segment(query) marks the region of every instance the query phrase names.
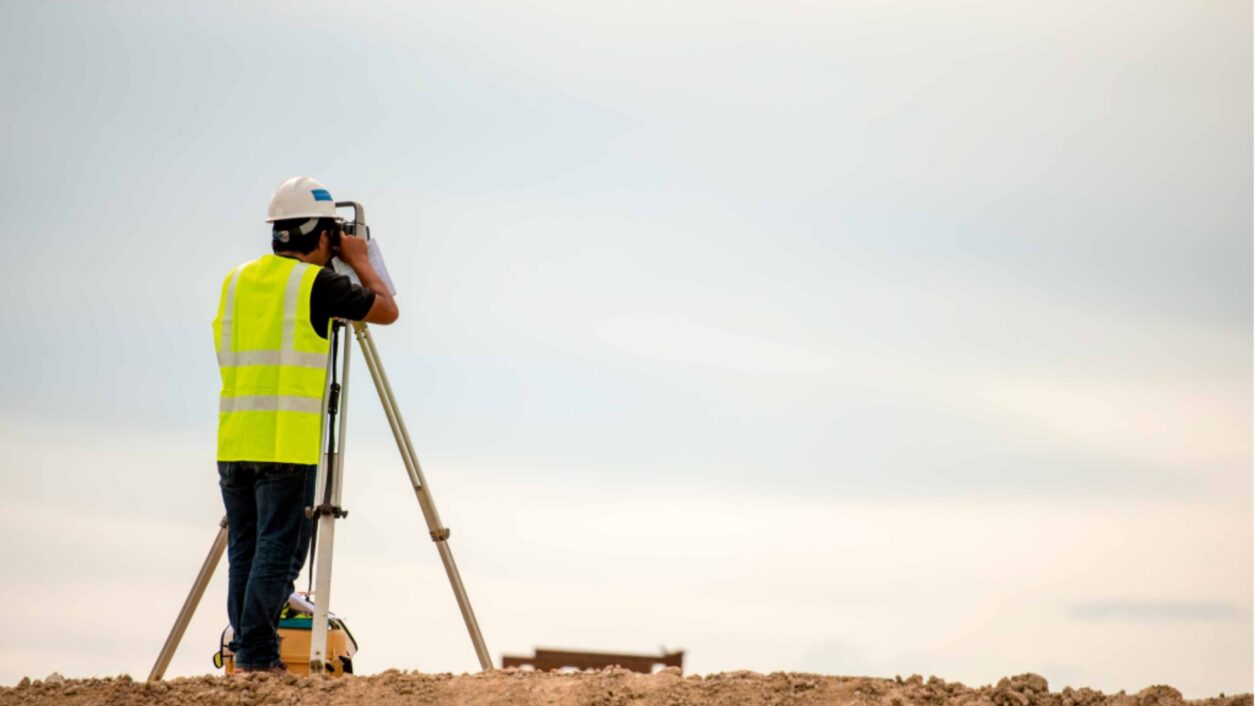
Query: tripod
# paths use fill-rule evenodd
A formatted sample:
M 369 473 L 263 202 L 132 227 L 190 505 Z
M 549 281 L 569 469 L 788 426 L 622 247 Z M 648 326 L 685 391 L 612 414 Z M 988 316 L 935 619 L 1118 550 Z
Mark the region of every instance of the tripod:
M 340 506 L 344 454 L 343 450 L 347 424 L 347 401 L 352 340 L 348 335 L 339 340 L 345 323 L 336 319 L 332 325 L 330 353 L 327 360 L 327 383 L 322 401 L 324 450 L 318 462 L 314 506 L 306 509 L 306 514 L 315 524 L 314 565 L 309 568 L 314 577 L 314 613 L 311 630 L 310 674 L 323 673 L 325 666 L 335 521 L 348 515 Z M 437 548 L 482 669 L 492 671 L 492 663 L 447 540 L 451 531 L 442 524 L 368 327 L 363 321 L 350 323 L 369 370 L 432 539 Z M 161 680 L 227 546 L 227 519 L 220 520 L 218 533 L 151 671 L 148 681 Z M 358 202 L 336 202 L 336 207 L 351 207 L 354 211 L 353 230 L 369 238 L 362 207 Z M 336 352 L 340 348 L 341 382 L 336 381 Z

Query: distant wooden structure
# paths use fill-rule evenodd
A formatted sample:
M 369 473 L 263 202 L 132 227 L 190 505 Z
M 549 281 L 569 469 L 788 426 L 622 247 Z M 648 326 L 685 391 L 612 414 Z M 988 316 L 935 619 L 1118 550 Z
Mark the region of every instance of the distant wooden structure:
M 543 649 L 537 648 L 533 657 L 509 656 L 502 656 L 502 668 L 530 667 L 538 671 L 550 671 L 570 668 L 580 670 L 598 670 L 613 666 L 618 666 L 631 671 L 648 674 L 654 671 L 655 666 L 682 668 L 684 650 L 658 655 L 646 655 Z

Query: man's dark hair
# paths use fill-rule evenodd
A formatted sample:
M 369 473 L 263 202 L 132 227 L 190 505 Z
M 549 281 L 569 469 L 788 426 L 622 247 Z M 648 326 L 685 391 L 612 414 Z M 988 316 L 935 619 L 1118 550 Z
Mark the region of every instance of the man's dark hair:
M 274 252 L 292 252 L 307 254 L 317 249 L 322 231 L 328 231 L 329 235 L 334 234 L 339 226 L 334 218 L 325 217 L 314 219 L 303 218 L 282 220 L 274 222 L 272 233 L 272 248 Z

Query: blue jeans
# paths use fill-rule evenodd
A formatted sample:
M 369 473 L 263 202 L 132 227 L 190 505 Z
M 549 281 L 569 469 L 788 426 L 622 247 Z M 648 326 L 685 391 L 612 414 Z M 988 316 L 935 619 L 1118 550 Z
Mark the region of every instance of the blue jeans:
M 278 463 L 219 461 L 220 485 L 228 521 L 228 617 L 235 637 L 229 646 L 235 656 L 235 664 L 241 668 L 266 668 L 279 665 L 278 620 L 281 609 L 294 589 L 308 550 L 313 523 L 305 517 L 304 510 L 314 502 L 316 466 Z

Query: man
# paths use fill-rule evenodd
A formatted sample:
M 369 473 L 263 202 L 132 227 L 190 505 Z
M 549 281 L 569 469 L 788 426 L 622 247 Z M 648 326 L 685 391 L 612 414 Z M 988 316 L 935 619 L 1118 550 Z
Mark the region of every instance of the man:
M 213 330 L 223 385 L 220 400 L 217 460 L 228 525 L 228 617 L 235 637 L 230 644 L 239 671 L 284 671 L 278 649 L 277 619 L 303 566 L 312 527 L 303 510 L 312 504 L 322 422 L 322 407 L 331 318 L 390 324 L 399 317 L 395 300 L 368 261 L 366 241 L 344 234 L 328 190 L 308 176 L 284 180 L 271 197 L 267 221 L 271 223 L 273 253 L 234 268 L 225 279 Z M 363 286 L 353 285 L 348 278 L 323 268 L 336 254 L 356 271 Z

